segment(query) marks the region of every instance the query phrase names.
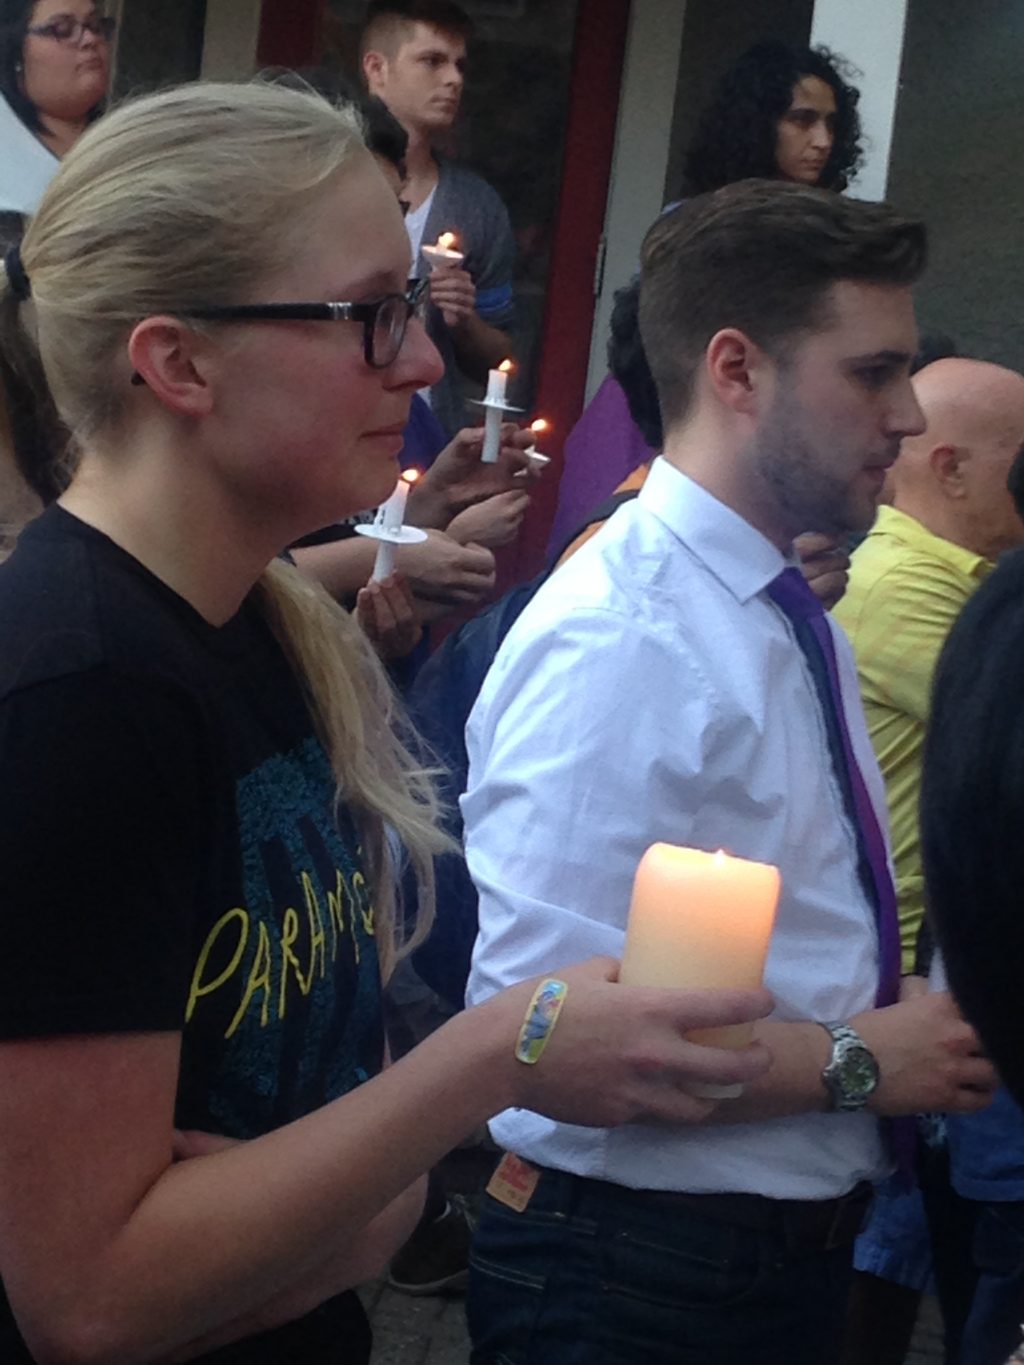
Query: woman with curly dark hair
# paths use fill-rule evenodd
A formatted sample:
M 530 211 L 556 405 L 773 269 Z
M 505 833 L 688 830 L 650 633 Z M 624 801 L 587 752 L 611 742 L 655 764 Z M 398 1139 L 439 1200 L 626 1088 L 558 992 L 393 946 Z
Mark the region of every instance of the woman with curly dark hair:
M 723 76 L 710 103 L 703 111 L 686 158 L 686 194 L 702 193 L 746 178 L 784 178 L 839 191 L 844 190 L 862 158 L 860 119 L 857 110 L 859 91 L 848 83 L 849 65 L 824 47 L 798 49 L 772 39 L 749 48 Z
M 841 192 L 855 171 L 862 157 L 858 90 L 848 83 L 850 65 L 825 48 L 796 48 L 772 39 L 749 48 L 721 78 L 711 103 L 703 110 L 687 154 L 683 198 L 749 178 L 787 179 Z M 566 441 L 558 504 L 548 548 L 553 553 L 563 546 L 571 531 L 639 465 L 653 456 L 630 414 L 613 367 Z

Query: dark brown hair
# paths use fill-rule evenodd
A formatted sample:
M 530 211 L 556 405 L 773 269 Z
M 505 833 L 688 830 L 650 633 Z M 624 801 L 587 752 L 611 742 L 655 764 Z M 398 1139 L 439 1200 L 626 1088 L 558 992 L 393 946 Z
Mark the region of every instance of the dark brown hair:
M 423 23 L 468 42 L 472 35 L 473 26 L 470 17 L 463 8 L 452 0 L 378 0 L 369 6 L 366 22 L 360 38 L 360 58 L 370 51 L 380 51 L 392 59 L 402 42 L 407 39 L 414 24 Z
M 782 359 L 793 342 L 828 322 L 828 292 L 833 284 L 845 280 L 896 286 L 911 285 L 921 274 L 926 260 L 926 233 L 922 222 L 902 217 L 888 205 L 850 199 L 812 187 L 777 181 L 747 180 L 689 200 L 657 220 L 643 243 L 640 313 L 641 336 L 658 392 L 666 430 L 683 419 L 691 402 L 697 369 L 712 337 L 721 329 L 734 326 L 771 354 Z

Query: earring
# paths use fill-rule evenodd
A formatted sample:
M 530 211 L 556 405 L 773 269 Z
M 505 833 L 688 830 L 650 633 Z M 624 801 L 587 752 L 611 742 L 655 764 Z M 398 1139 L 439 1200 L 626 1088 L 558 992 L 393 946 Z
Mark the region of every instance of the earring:
M 15 65 L 15 70 L 16 74 L 22 74 L 23 70 L 23 64 L 20 60 Z

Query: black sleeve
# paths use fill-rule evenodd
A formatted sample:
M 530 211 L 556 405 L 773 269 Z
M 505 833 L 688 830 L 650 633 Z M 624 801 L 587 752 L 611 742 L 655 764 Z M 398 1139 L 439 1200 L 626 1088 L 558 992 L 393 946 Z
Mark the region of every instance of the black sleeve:
M 180 1029 L 204 824 L 203 729 L 191 701 L 157 685 L 130 681 L 99 668 L 33 685 L 0 701 L 0 846 L 3 869 L 0 908 L 0 1036 L 10 1038 L 64 1033 Z

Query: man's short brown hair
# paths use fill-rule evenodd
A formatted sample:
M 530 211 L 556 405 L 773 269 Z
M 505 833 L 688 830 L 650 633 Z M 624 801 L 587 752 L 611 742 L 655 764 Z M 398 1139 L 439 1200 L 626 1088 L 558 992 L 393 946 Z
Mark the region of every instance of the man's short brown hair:
M 371 51 L 381 52 L 390 59 L 394 57 L 402 43 L 408 40 L 416 24 L 422 23 L 468 42 L 472 35 L 472 21 L 464 9 L 452 0 L 378 0 L 369 6 L 367 17 L 360 39 L 360 59 Z
M 922 273 L 927 256 L 924 223 L 899 216 L 889 205 L 849 199 L 830 191 L 779 181 L 747 180 L 686 201 L 654 223 L 642 246 L 640 333 L 657 388 L 665 430 L 680 422 L 689 409 L 701 360 L 712 337 L 723 328 L 736 327 L 770 354 L 782 359 L 797 340 L 828 325 L 827 294 L 839 280 L 901 287 L 911 285 Z

